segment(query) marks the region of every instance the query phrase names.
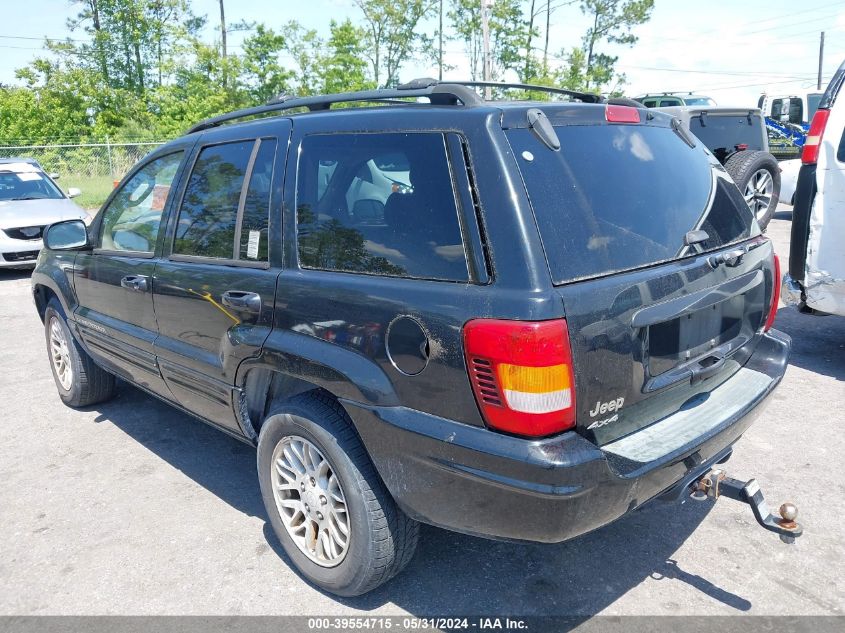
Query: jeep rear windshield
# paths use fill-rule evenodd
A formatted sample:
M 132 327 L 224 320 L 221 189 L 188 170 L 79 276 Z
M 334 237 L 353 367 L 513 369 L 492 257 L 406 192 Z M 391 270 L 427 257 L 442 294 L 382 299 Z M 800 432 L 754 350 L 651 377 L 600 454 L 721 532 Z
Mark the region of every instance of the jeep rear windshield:
M 511 129 L 506 132 L 521 170 L 538 225 L 553 279 L 558 284 L 648 266 L 715 249 L 760 233 L 752 213 L 740 193 L 699 142 L 693 149 L 670 128 L 647 125 L 569 125 L 554 127 L 562 145 L 560 151 L 551 151 L 529 129 Z M 690 247 L 684 244 L 687 232 L 700 229 L 707 231 L 707 239 Z

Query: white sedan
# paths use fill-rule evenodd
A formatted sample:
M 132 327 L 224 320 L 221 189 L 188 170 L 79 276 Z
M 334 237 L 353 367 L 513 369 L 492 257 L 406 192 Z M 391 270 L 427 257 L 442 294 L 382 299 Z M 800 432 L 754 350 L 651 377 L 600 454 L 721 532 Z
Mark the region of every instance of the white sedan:
M 62 220 L 75 219 L 89 220 L 88 214 L 70 199 L 81 193 L 78 189 L 69 189 L 67 196 L 41 168 L 37 162 L 31 159 L 12 158 L 0 160 L 0 268 L 16 268 L 33 267 L 42 245 L 42 234 L 45 226 Z

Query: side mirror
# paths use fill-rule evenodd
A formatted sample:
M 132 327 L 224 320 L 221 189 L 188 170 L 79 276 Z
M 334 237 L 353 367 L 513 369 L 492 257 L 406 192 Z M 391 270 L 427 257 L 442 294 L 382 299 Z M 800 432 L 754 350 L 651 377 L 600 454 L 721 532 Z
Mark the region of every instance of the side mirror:
M 78 188 L 74 187 L 70 187 L 67 192 L 68 198 L 73 198 L 78 196 L 81 195 L 82 191 Z
M 52 180 L 57 180 L 60 178 L 60 174 L 56 173 L 50 173 L 49 176 Z
M 89 241 L 87 228 L 82 220 L 75 219 L 60 222 L 49 225 L 45 230 L 43 237 L 43 242 L 45 247 L 52 250 L 73 250 L 83 248 L 89 245 Z

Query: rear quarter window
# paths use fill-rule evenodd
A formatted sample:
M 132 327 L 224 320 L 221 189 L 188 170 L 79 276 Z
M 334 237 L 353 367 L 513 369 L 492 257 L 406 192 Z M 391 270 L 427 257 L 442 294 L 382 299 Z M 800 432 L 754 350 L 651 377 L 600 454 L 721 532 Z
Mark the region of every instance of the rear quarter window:
M 699 251 L 715 249 L 758 233 L 752 214 L 739 192 L 714 160 L 706 154 L 699 143 L 692 149 L 670 128 L 642 125 L 556 126 L 561 143 L 560 151 L 550 151 L 528 129 L 513 129 L 506 132 L 519 164 L 541 236 L 549 266 L 556 284 L 633 269 L 692 255 Z M 706 230 L 710 238 L 696 247 L 684 246 L 686 232 L 700 228 Z
M 331 134 L 306 136 L 301 143 L 296 190 L 298 256 L 302 268 L 438 280 L 465 281 L 469 279 L 467 260 L 444 137 L 442 133 L 389 133 L 385 134 Z

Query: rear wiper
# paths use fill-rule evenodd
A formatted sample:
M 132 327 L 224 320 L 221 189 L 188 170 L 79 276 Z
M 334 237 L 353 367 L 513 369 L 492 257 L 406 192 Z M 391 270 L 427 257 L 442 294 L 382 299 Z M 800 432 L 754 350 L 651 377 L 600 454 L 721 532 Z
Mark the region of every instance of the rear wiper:
M 681 121 L 677 118 L 673 118 L 671 121 L 671 129 L 691 148 L 695 148 L 696 144 L 695 140 L 691 133 L 686 129 Z
M 684 243 L 687 247 L 695 244 L 699 244 L 708 240 L 710 236 L 705 230 L 701 229 L 697 230 L 692 230 L 686 233 L 684 239 Z

